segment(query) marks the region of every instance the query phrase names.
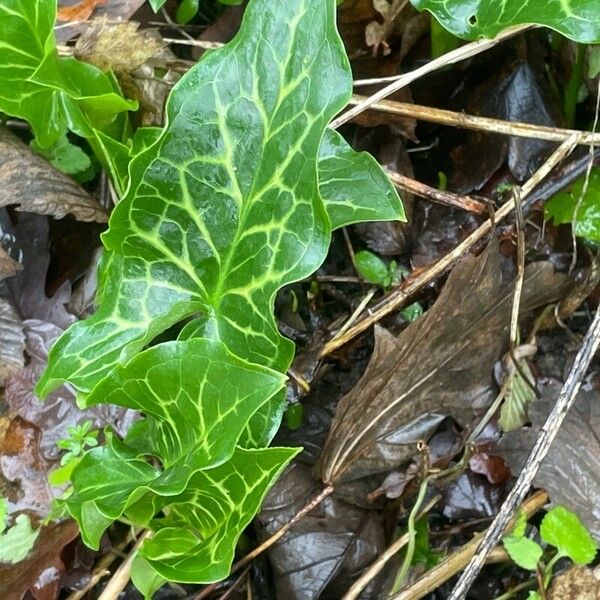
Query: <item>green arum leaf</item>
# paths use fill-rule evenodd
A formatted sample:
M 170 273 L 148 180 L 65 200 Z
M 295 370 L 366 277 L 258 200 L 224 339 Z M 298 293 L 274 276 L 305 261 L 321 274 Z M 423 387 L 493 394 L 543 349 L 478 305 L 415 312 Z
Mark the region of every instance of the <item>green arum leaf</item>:
M 68 57 L 58 57 L 53 29 L 56 16 L 56 0 L 40 0 L 33 2 L 22 0 L 4 0 L 0 6 L 0 111 L 12 116 L 27 120 L 31 124 L 39 147 L 48 148 L 60 140 L 68 130 L 87 138 L 94 138 L 93 128 L 98 128 L 120 137 L 124 124 L 115 119 L 119 114 L 137 108 L 137 103 L 123 98 L 114 77 L 90 65 Z
M 569 191 L 561 192 L 552 197 L 545 207 L 545 219 L 552 219 L 555 225 L 559 225 L 572 222 L 578 202 L 582 199 L 577 211 L 575 231 L 577 236 L 596 242 L 600 242 L 600 168 L 594 167 L 591 172 L 587 190 L 582 198 L 582 193 L 584 186 L 585 178 L 581 177 L 575 182 Z
M 206 582 L 217 581 L 227 576 L 234 554 L 235 546 L 239 537 L 259 508 L 268 490 L 283 469 L 300 450 L 293 448 L 270 448 L 255 450 L 237 449 L 231 460 L 216 468 L 195 473 L 186 492 L 172 499 L 167 516 L 161 524 L 163 528 L 143 546 L 141 554 L 157 572 L 167 579 L 185 582 Z
M 72 327 L 53 348 L 50 364 L 38 389 L 44 395 L 65 380 L 86 394 L 119 362 L 125 362 L 159 333 L 185 317 L 202 313 L 192 333 L 222 339 L 239 357 L 284 371 L 290 363 L 294 346 L 279 334 L 272 314 L 273 295 L 281 286 L 309 275 L 323 261 L 331 230 L 319 194 L 315 160 L 326 123 L 348 100 L 351 82 L 348 63 L 334 25 L 333 4 L 309 0 L 280 1 L 248 6 L 239 35 L 224 48 L 209 54 L 177 84 L 168 102 L 168 125 L 157 140 L 129 164 L 130 181 L 127 194 L 112 214 L 109 231 L 102 237 L 107 250 L 101 270 L 102 285 L 98 300 L 99 310 L 93 317 Z M 401 205 L 395 194 L 383 202 L 382 218 L 402 218 Z M 355 220 L 347 214 L 337 217 L 337 225 Z
M 504 0 L 500 2 L 496 0 L 410 0 L 416 9 L 430 11 L 447 30 L 460 37 L 471 40 L 483 37 L 493 38 L 500 32 L 509 27 L 521 24 L 539 24 L 557 31 L 576 42 L 585 43 L 600 43 L 600 15 L 597 0 Z
M 543 541 L 557 548 L 558 552 L 563 556 L 569 557 L 572 561 L 580 565 L 590 564 L 594 559 L 598 550 L 595 542 L 586 528 L 575 514 L 562 506 L 556 506 L 545 515 L 540 526 L 540 533 Z

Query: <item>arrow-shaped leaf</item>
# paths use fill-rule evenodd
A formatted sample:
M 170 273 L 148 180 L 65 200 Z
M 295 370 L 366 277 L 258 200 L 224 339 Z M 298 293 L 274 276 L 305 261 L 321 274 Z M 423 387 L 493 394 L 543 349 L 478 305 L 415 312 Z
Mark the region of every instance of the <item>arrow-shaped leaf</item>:
M 443 26 L 455 35 L 468 39 L 477 39 L 481 37 L 493 37 L 506 28 L 521 24 L 540 24 L 555 30 L 575 41 L 582 43 L 600 43 L 600 13 L 597 0 L 504 0 L 500 2 L 493 0 L 410 0 L 417 10 L 427 10 L 434 14 Z

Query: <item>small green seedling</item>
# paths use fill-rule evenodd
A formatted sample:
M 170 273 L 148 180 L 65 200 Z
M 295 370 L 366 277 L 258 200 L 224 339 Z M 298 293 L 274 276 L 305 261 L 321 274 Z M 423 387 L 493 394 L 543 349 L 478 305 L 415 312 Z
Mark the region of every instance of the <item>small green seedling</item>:
M 369 283 L 379 285 L 386 290 L 398 284 L 407 273 L 407 270 L 398 266 L 394 259 L 388 263 L 375 254 L 367 250 L 362 250 L 355 254 L 355 263 L 361 277 Z
M 511 559 L 520 567 L 527 570 L 540 572 L 544 590 L 549 586 L 555 564 L 561 559 L 566 558 L 579 565 L 585 565 L 591 563 L 595 558 L 597 551 L 596 543 L 586 528 L 575 514 L 562 506 L 557 506 L 549 511 L 543 519 L 540 528 L 540 536 L 544 546 L 525 536 L 527 525 L 526 516 L 523 512 L 519 514 L 513 531 L 503 539 L 504 546 Z M 529 598 L 538 598 L 536 591 Z
M 34 530 L 31 526 L 30 518 L 25 514 L 21 514 L 16 517 L 15 523 L 12 527 L 8 528 L 8 502 L 6 498 L 0 496 L 0 562 L 15 564 L 25 559 L 33 547 L 39 534 L 39 530 Z
M 49 477 L 49 481 L 52 485 L 57 486 L 66 484 L 69 480 L 74 467 L 78 464 L 82 457 L 85 450 L 89 448 L 95 447 L 99 444 L 97 439 L 99 431 L 91 431 L 92 424 L 91 421 L 87 420 L 81 424 L 67 427 L 67 431 L 71 437 L 57 441 L 57 446 L 62 449 L 67 451 L 61 458 L 61 466 L 50 473 Z

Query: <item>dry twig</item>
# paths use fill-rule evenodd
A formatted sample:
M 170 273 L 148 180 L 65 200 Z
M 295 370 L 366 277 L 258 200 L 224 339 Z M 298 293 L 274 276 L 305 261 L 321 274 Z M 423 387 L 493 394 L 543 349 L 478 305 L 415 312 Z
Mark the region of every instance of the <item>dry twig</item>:
M 476 553 L 459 580 L 448 600 L 463 600 L 482 567 L 489 552 L 499 541 L 515 512 L 528 491 L 569 409 L 575 400 L 583 378 L 594 355 L 600 344 L 600 310 L 595 313 L 594 319 L 583 341 L 572 368 L 562 388 L 553 410 L 548 417 L 517 481 L 485 535 L 483 541 L 478 545 Z
M 470 250 L 476 243 L 487 235 L 492 230 L 492 220 L 488 219 L 462 242 L 441 259 L 415 277 L 406 279 L 404 283 L 384 298 L 380 304 L 343 334 L 334 338 L 325 344 L 320 354 L 321 357 L 327 356 L 392 312 L 398 309 L 412 296 L 444 272 L 459 258 Z M 525 199 L 556 165 L 568 155 L 578 143 L 580 133 L 570 137 L 560 146 L 519 190 L 519 196 L 521 200 Z M 494 215 L 495 223 L 502 221 L 514 209 L 514 195 Z

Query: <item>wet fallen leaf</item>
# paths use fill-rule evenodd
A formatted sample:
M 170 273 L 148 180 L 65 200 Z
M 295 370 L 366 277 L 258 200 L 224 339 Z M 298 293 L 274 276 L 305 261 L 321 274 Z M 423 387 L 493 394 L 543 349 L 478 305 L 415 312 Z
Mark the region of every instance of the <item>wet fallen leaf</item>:
M 72 179 L 56 170 L 45 160 L 31 151 L 31 149 L 5 128 L 0 128 L 0 207 L 17 205 L 17 210 L 47 215 L 60 219 L 69 214 L 81 221 L 107 222 L 107 212 Z
M 105 4 L 107 0 L 81 0 L 79 3 L 72 6 L 58 8 L 57 19 L 59 22 L 72 21 L 86 21 L 92 14 L 99 5 Z
M 587 527 L 596 540 L 600 541 L 600 513 L 598 509 L 598 499 L 600 495 L 600 392 L 591 380 L 581 388 L 576 400 L 561 426 L 553 443 L 534 480 L 534 484 L 547 490 L 551 500 L 555 504 L 565 505 L 576 514 Z M 539 383 L 542 398 L 533 402 L 529 409 L 532 427 L 511 431 L 504 435 L 500 443 L 500 450 L 505 457 L 513 474 L 519 473 L 547 417 L 554 405 L 562 385 L 554 379 Z
M 23 354 L 25 338 L 21 319 L 11 301 L 0 296 L 0 385 L 3 385 L 7 378 L 21 370 L 24 365 L 24 358 Z
M 26 511 L 43 519 L 48 515 L 54 494 L 47 480 L 49 465 L 40 454 L 40 430 L 34 425 L 19 417 L 15 417 L 10 423 L 4 437 L 0 443 L 0 488 L 4 487 L 0 494 L 6 497 L 9 503 L 9 514 Z
M 146 62 L 166 46 L 157 30 L 139 29 L 139 23 L 131 21 L 114 21 L 105 17 L 91 20 L 88 26 L 78 39 L 75 48 L 75 56 L 81 60 L 88 62 L 105 71 L 111 69 L 118 74 L 131 72 Z
M 493 516 L 497 513 L 506 494 L 506 487 L 492 485 L 486 478 L 481 475 L 468 471 L 459 476 L 457 480 L 451 483 L 444 489 L 442 503 L 444 516 L 455 521 L 464 521 Z
M 566 571 L 555 576 L 552 581 L 548 596 L 549 600 L 600 600 L 600 568 L 597 567 L 593 569 L 585 566 L 573 566 Z
M 59 440 L 69 437 L 67 428 L 90 420 L 94 428 L 102 428 L 110 424 L 121 436 L 125 434 L 137 414 L 137 412 L 108 404 L 103 404 L 83 410 L 79 409 L 76 404 L 75 395 L 72 390 L 65 386 L 60 386 L 42 402 L 34 393 L 34 387 L 46 367 L 49 348 L 62 332 L 62 329 L 52 324 L 37 320 L 29 320 L 24 322 L 24 330 L 26 338 L 26 350 L 29 360 L 26 366 L 6 381 L 5 398 L 11 410 L 39 428 L 41 433 L 40 452 L 45 459 L 56 459 L 60 451 L 55 444 Z
M 268 552 L 273 568 L 278 598 L 287 598 L 291 600 L 309 600 L 320 597 L 323 593 L 327 597 L 342 597 L 329 591 L 338 584 L 346 591 L 350 581 L 380 553 L 384 546 L 383 531 L 375 514 L 352 506 L 334 497 L 329 497 L 289 532 Z M 258 526 L 262 536 L 267 537 L 291 519 L 320 488 L 320 484 L 311 474 L 307 467 L 296 463 L 285 472 L 268 494 L 258 518 Z
M 76 320 L 74 316 L 66 310 L 65 305 L 69 300 L 71 295 L 71 286 L 69 281 L 65 281 L 50 298 L 46 295 L 45 290 L 48 267 L 50 262 L 49 243 L 49 224 L 46 216 L 27 213 L 18 214 L 18 220 L 14 227 L 14 232 L 22 258 L 23 270 L 14 277 L 7 280 L 6 284 L 9 289 L 21 315 L 26 319 L 37 319 L 54 324 L 64 329 Z
M 346 481 L 399 468 L 414 455 L 416 441 L 429 439 L 439 424 L 449 415 L 463 427 L 472 419 L 474 409 L 481 409 L 489 405 L 496 393 L 492 386 L 492 368 L 506 349 L 513 293 L 511 284 L 503 285 L 497 244 L 491 243 L 481 257 L 468 257 L 454 269 L 434 306 L 396 338 L 382 328 L 377 328 L 375 348 L 367 370 L 355 388 L 340 401 L 320 462 L 321 474 L 324 482 Z M 526 269 L 523 290 L 522 312 L 561 297 L 569 283 L 565 276 L 553 273 L 553 267 L 547 263 L 534 263 Z
M 468 132 L 464 143 L 451 152 L 455 168 L 449 182 L 450 188 L 462 193 L 468 193 L 482 188 L 507 158 L 511 172 L 517 181 L 522 181 L 531 176 L 542 160 L 553 148 L 552 144 L 534 139 L 493 135 L 488 132 Z M 468 91 L 468 98 L 465 105 L 461 107 L 468 113 L 512 121 L 518 121 L 541 125 L 555 125 L 547 102 L 548 94 L 543 92 L 531 67 L 527 62 L 517 61 L 502 72 L 495 72 L 483 83 L 476 87 L 469 85 L 464 88 Z
M 42 528 L 32 552 L 25 560 L 14 565 L 6 565 L 0 564 L 0 588 L 3 600 L 21 600 L 28 592 L 37 600 L 54 600 L 58 598 L 61 576 L 64 571 L 64 565 L 61 559 L 61 554 L 65 546 L 71 542 L 78 534 L 78 528 L 75 522 L 70 521 L 50 525 Z
M 406 6 L 405 0 L 372 0 L 374 9 L 383 17 L 383 22 L 375 21 L 368 23 L 365 29 L 365 39 L 368 46 L 372 47 L 375 54 L 378 52 L 382 46 L 384 55 L 388 55 L 391 51 L 388 44 L 387 39 L 394 28 L 395 22 L 397 18 Z

